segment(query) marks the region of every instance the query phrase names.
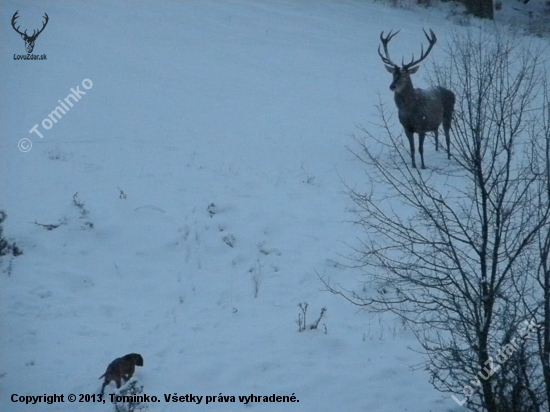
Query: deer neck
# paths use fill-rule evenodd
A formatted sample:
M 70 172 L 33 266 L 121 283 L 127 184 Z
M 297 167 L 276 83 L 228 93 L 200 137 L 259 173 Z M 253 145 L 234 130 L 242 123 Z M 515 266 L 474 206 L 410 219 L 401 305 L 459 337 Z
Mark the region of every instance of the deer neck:
M 408 79 L 404 79 L 404 84 L 398 92 L 397 90 L 394 94 L 395 103 L 399 109 L 406 109 L 413 108 L 417 105 L 416 101 L 417 99 L 416 97 L 417 93 L 413 86 L 411 79 L 407 78 Z

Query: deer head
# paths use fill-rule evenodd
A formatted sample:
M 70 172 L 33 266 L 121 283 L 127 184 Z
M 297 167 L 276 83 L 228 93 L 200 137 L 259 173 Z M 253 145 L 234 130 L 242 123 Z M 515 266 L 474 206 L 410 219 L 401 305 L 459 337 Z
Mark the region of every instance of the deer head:
M 16 21 L 18 17 L 18 11 L 16 11 L 12 18 L 12 26 L 17 33 L 21 35 L 21 36 L 25 42 L 25 46 L 28 54 L 33 52 L 34 46 L 35 41 L 39 34 L 43 31 L 47 24 L 49 19 L 48 15 L 45 12 L 44 16 L 45 20 L 41 29 L 39 30 L 34 30 L 32 35 L 30 36 L 27 35 L 27 31 L 21 32 L 19 29 L 20 26 L 15 27 Z
M 388 44 L 394 36 L 400 32 L 398 31 L 393 34 L 391 30 L 384 38 L 384 32 L 381 32 L 380 37 L 384 52 L 385 55 L 382 55 L 379 44 L 378 53 L 385 65 L 386 70 L 394 77 L 389 89 L 397 93 L 401 92 L 408 84 L 412 84 L 410 79 L 410 75 L 416 73 L 419 68 L 419 63 L 423 61 L 429 54 L 437 40 L 434 32 L 430 28 L 430 36 L 423 28 L 423 31 L 429 43 L 428 49 L 424 53 L 423 44 L 421 47 L 421 55 L 419 59 L 415 60 L 413 54 L 411 61 L 405 65 L 403 59 L 400 67 L 391 60 L 388 49 Z

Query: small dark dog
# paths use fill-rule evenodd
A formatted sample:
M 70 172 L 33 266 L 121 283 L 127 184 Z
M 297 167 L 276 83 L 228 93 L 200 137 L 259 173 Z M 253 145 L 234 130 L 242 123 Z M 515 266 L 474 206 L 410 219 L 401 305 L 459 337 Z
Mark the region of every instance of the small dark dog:
M 132 377 L 135 370 L 135 366 L 143 366 L 143 359 L 140 354 L 132 353 L 116 359 L 109 364 L 106 371 L 99 379 L 105 377 L 105 379 L 101 389 L 101 395 L 103 395 L 105 387 L 112 381 L 115 381 L 118 390 L 121 386 L 121 380 L 123 379 L 127 382 Z

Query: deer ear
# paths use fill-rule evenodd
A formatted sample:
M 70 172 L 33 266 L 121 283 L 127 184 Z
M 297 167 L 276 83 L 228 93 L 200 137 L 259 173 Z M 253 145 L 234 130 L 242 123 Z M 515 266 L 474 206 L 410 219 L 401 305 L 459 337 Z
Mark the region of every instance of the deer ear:
M 419 66 L 415 66 L 415 67 L 410 68 L 407 70 L 409 74 L 413 74 L 417 72 L 419 68 Z
M 394 74 L 395 70 L 395 68 L 391 66 L 387 65 L 385 65 L 386 70 L 390 73 L 393 74 Z

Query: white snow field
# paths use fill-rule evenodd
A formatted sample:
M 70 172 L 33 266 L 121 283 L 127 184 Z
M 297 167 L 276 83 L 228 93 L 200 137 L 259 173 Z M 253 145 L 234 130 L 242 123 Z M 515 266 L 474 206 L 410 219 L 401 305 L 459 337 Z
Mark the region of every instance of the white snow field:
M 113 411 L 112 403 L 78 402 L 80 394 L 97 394 L 102 384 L 98 378 L 112 360 L 131 352 L 141 353 L 145 364 L 133 374 L 145 393 L 160 400 L 148 404 L 149 411 L 316 411 L 419 412 L 461 410 L 449 396 L 433 390 L 424 371 L 410 369 L 423 359 L 407 347 L 418 348 L 412 334 L 391 316 L 374 316 L 325 291 L 316 274 L 334 277 L 347 289 L 360 288 L 361 274 L 343 267 L 362 230 L 352 224 L 351 202 L 343 185 L 360 186 L 366 174 L 351 152 L 354 134 L 375 120 L 378 95 L 395 111 L 389 85 L 391 81 L 376 52 L 381 30 L 402 29 L 392 44 L 392 56 L 420 53 L 424 27 L 433 29 L 440 39 L 422 70 L 427 70 L 432 59 L 442 58 L 446 33 L 454 26 L 440 9 L 396 9 L 368 1 L 248 1 L 244 0 L 116 1 L 53 1 L 29 2 L 5 0 L 0 8 L 1 65 L 0 160 L 0 209 L 8 214 L 3 233 L 25 252 L 17 258 L 4 257 L 0 269 L 0 411 Z M 23 40 L 10 25 L 16 10 L 21 31 L 39 29 L 47 12 L 50 21 L 36 40 L 33 54 L 47 56 L 46 60 L 21 60 L 15 56 L 26 54 Z M 294 395 L 299 403 L 239 402 L 239 395 Z M 298 332 L 299 303 L 308 302 L 307 325 L 327 309 L 317 329 Z M 446 165 L 445 151 L 435 152 L 432 139 L 426 141 L 426 166 Z M 64 403 L 25 405 L 25 396 L 64 395 Z M 166 402 L 164 395 L 202 395 L 201 404 Z M 64 114 L 48 116 L 74 92 L 78 95 Z M 235 397 L 235 402 L 219 402 L 218 395 Z M 414 79 L 417 86 L 427 86 L 420 73 Z M 77 402 L 68 402 L 69 393 L 77 395 Z M 112 382 L 105 394 L 116 392 Z

